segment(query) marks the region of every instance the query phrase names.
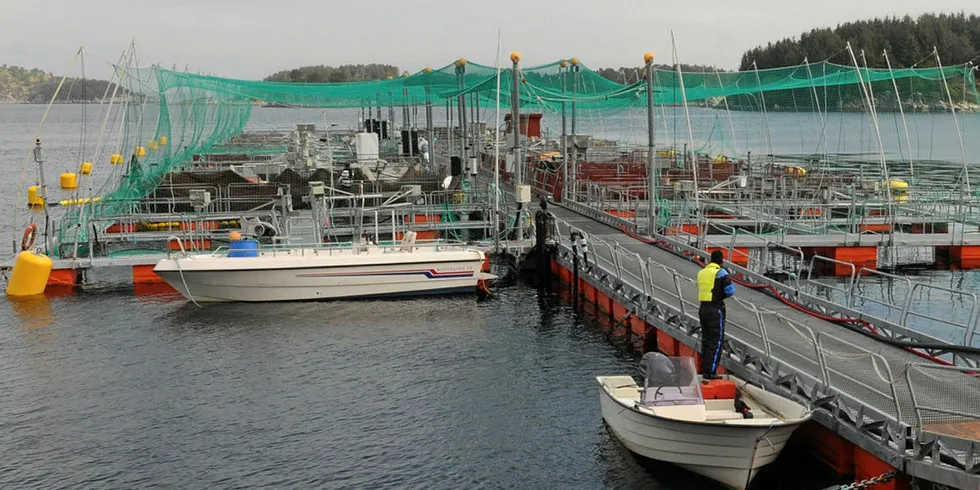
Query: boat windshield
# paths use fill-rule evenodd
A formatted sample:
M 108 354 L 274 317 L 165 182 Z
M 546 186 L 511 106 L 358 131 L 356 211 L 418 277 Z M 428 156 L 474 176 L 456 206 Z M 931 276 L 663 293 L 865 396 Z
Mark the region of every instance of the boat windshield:
M 641 395 L 641 404 L 645 406 L 658 406 L 691 405 L 704 404 L 693 358 L 689 357 L 669 357 L 659 353 L 647 353 L 641 360 L 641 369 L 644 374 L 644 389 Z

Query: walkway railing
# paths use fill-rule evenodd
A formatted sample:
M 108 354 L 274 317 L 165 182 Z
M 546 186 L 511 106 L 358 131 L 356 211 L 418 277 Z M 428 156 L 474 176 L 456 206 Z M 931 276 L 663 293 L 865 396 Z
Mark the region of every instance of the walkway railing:
M 980 417 L 980 380 L 963 373 L 975 373 L 978 358 L 958 355 L 956 359 L 972 365 L 959 367 L 943 367 L 937 364 L 911 364 L 897 373 L 881 353 L 856 344 L 851 336 L 836 334 L 836 327 L 815 332 L 814 328 L 740 298 L 736 298 L 731 307 L 751 313 L 749 322 L 734 320 L 730 311 L 728 318 L 729 349 L 722 364 L 739 376 L 805 402 L 817 410 L 813 417 L 848 437 L 858 437 L 868 442 L 874 453 L 893 466 L 902 468 L 906 459 L 929 465 L 935 471 L 961 472 L 963 468 L 976 468 L 973 454 L 957 448 L 967 443 L 965 438 L 933 431 L 926 411 L 959 420 L 966 416 Z M 589 235 L 587 253 L 582 255 L 580 246 L 580 274 L 596 287 L 656 328 L 689 345 L 696 346 L 700 331 L 696 305 L 693 299 L 696 289 L 692 279 L 665 265 L 626 249 L 616 242 Z M 558 260 L 569 268 L 572 256 L 571 232 L 585 232 L 560 219 L 557 223 Z M 955 373 L 944 386 L 919 375 L 937 369 Z M 745 279 L 752 271 L 734 266 L 732 272 Z M 954 379 L 972 384 L 965 393 L 954 385 Z M 955 408 L 964 395 L 969 400 L 964 408 Z M 701 250 L 688 249 L 688 253 L 705 255 Z M 923 444 L 930 444 L 927 451 L 919 450 Z
M 853 264 L 815 254 L 807 261 L 802 249 L 784 245 L 765 236 L 717 223 L 703 223 L 696 234 L 681 230 L 663 239 L 684 242 L 678 246 L 699 249 L 716 248 L 726 250 L 730 261 L 746 263 L 745 269 L 756 274 L 771 277 L 781 277 L 783 283 L 793 289 L 792 294 L 809 293 L 815 298 L 822 291 L 826 308 L 849 307 L 858 315 L 877 324 L 885 324 L 919 334 L 925 342 L 946 341 L 929 336 L 928 332 L 949 329 L 962 334 L 960 345 L 974 346 L 977 328 L 980 323 L 980 301 L 975 293 L 914 281 L 909 278 L 866 268 L 857 269 Z M 963 320 L 954 320 L 955 314 L 935 316 L 914 307 L 917 299 L 927 292 L 945 292 L 957 303 L 964 303 Z M 862 292 L 872 277 L 908 285 L 899 302 L 870 297 Z M 845 278 L 822 282 L 814 275 L 818 264 L 839 265 L 850 272 Z M 760 247 L 752 247 L 753 252 L 747 254 L 734 247 L 734 238 L 747 236 L 758 241 Z M 864 302 L 875 304 L 884 314 L 872 312 L 862 307 Z M 723 235 L 710 235 L 705 232 L 709 227 L 721 230 Z M 782 265 L 776 264 L 779 256 L 789 257 L 789 262 Z

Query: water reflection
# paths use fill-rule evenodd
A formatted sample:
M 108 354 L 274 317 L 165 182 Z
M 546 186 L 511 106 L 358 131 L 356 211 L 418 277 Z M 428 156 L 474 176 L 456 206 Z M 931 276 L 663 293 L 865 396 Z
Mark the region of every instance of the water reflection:
M 23 330 L 37 330 L 45 328 L 53 322 L 50 300 L 46 295 L 36 295 L 35 296 L 17 297 L 8 296 L 8 301 L 15 316 L 19 322 L 17 326 Z

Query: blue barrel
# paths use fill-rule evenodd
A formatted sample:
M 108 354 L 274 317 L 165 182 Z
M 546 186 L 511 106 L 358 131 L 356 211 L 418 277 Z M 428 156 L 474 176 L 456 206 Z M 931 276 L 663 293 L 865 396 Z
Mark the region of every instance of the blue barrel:
M 227 257 L 259 257 L 258 246 L 258 242 L 254 240 L 239 240 L 230 242 L 230 250 Z

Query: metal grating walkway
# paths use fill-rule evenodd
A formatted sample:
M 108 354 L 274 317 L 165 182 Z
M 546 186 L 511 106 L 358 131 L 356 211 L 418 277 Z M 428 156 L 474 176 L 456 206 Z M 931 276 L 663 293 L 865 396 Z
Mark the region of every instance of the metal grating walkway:
M 771 360 L 779 364 L 773 379 L 792 374 L 809 388 L 811 405 L 829 410 L 831 417 L 824 423 L 864 448 L 877 448 L 880 456 L 891 452 L 897 459 L 882 457 L 901 469 L 903 459 L 915 463 L 906 465 L 906 471 L 960 488 L 974 488 L 978 483 L 975 467 L 980 461 L 973 446 L 980 446 L 980 378 L 963 375 L 963 369 L 944 369 L 919 355 L 798 310 L 765 293 L 737 285 L 736 297 L 727 302 L 727 337 L 744 350 L 739 357 Z M 653 303 L 672 310 L 675 316 L 695 325 L 697 314 L 695 278 L 700 267 L 683 257 L 631 237 L 616 228 L 563 207 L 554 206 L 549 209 L 558 219 L 557 235 L 561 250 L 571 251 L 570 233 L 577 228 L 588 236 L 588 266 L 605 277 L 612 276 L 610 293 L 620 292 L 631 300 L 623 305 L 636 311 L 647 309 Z M 954 441 L 944 440 L 944 448 L 962 462 L 963 469 L 938 465 L 939 456 L 932 441 L 941 436 Z M 855 430 L 845 430 L 837 421 L 846 419 Z M 820 403 L 833 398 L 833 408 Z M 741 375 L 737 362 L 733 371 Z

